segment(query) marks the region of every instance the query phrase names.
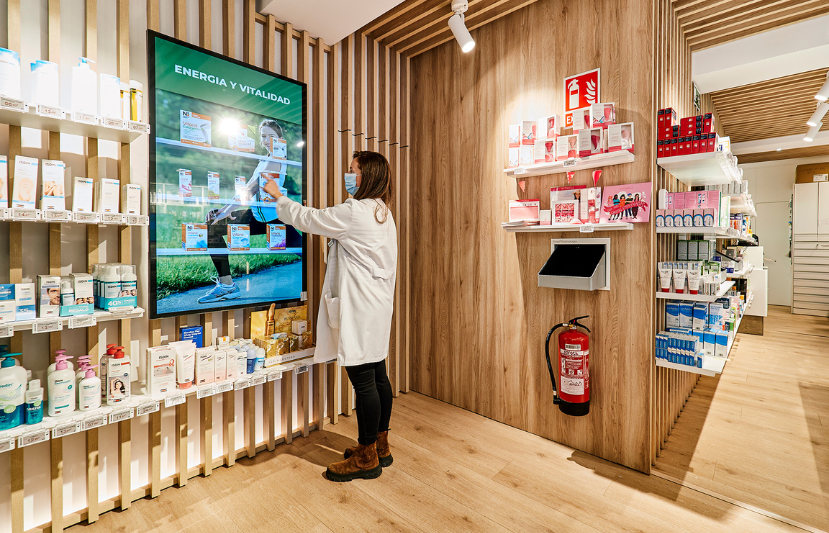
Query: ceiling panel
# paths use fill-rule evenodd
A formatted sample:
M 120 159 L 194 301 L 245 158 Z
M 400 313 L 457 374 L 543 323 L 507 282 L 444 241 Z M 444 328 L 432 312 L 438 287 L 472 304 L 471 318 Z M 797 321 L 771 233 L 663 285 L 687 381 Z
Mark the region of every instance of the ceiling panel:
M 829 2 L 825 0 L 673 0 L 674 10 L 692 51 L 700 50 L 798 22 L 829 14 Z
M 818 146 L 792 149 L 786 150 L 754 153 L 739 155 L 738 160 L 740 164 L 756 163 L 763 162 L 801 158 L 825 156 L 829 158 L 829 145 Z
M 736 143 L 790 135 L 804 135 L 808 129 L 806 122 L 815 110 L 817 102 L 813 97 L 825 81 L 829 68 L 820 69 L 710 93 L 711 99 L 725 134 L 731 137 L 731 142 Z M 822 130 L 829 130 L 829 120 L 827 120 Z

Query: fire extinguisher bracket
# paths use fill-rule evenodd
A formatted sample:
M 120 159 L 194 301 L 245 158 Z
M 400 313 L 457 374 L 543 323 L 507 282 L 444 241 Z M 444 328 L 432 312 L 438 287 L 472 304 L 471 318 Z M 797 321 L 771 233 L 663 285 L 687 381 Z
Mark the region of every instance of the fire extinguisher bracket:
M 552 239 L 552 253 L 538 274 L 538 287 L 593 291 L 610 289 L 610 238 L 588 238 L 586 239 Z

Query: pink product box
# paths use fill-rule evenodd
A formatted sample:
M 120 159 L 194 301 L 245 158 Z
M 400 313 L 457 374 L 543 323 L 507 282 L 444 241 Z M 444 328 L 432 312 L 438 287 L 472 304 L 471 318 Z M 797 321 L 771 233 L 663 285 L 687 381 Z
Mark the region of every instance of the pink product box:
M 553 222 L 557 223 L 569 223 L 575 219 L 579 218 L 579 200 L 571 200 L 569 201 L 556 201 L 551 206 Z
M 521 128 L 521 145 L 535 146 L 534 145 L 536 138 L 536 126 L 537 126 L 535 121 L 523 121 Z
M 703 227 L 714 227 L 717 219 L 717 209 L 709 208 L 703 209 Z
M 721 202 L 721 191 L 717 190 L 709 190 L 704 192 L 708 193 L 707 194 L 706 208 L 712 208 L 718 210 Z
M 538 119 L 536 134 L 538 140 L 555 140 L 560 136 L 561 122 L 559 115 L 555 114 Z
M 561 136 L 556 142 L 556 161 L 559 161 L 577 157 L 578 155 L 578 135 L 570 135 L 568 136 Z
M 684 193 L 685 202 L 684 209 L 695 209 L 697 206 L 697 192 L 693 191 L 688 191 Z
M 589 157 L 589 156 L 602 153 L 602 141 L 603 133 L 601 128 L 589 128 L 578 131 L 578 141 L 579 157 Z
M 522 125 L 518 124 L 508 126 L 508 136 L 509 134 L 508 144 L 509 148 L 518 148 L 521 144 L 521 126 Z
M 693 227 L 703 227 L 703 213 L 704 209 L 693 209 Z
M 596 128 L 598 127 L 602 128 L 606 128 L 610 125 L 616 123 L 615 116 L 615 104 L 611 102 L 609 103 L 602 103 L 592 104 L 590 107 L 590 111 L 591 127 Z
M 667 210 L 672 210 L 674 207 L 674 193 L 670 192 L 669 191 L 666 195 L 665 208 Z
M 573 133 L 575 134 L 582 130 L 590 127 L 590 107 L 584 107 L 572 111 L 573 125 Z
M 508 168 L 515 168 L 519 166 L 520 154 L 519 156 L 520 151 L 519 147 L 512 147 L 508 149 Z
M 672 209 L 667 209 L 665 210 L 664 211 L 664 226 L 667 227 L 674 227 L 674 210 Z
M 708 207 L 707 200 L 708 195 L 707 194 L 708 191 L 695 191 L 696 197 L 694 209 L 703 209 Z
M 607 126 L 608 142 L 607 152 L 626 150 L 634 154 L 634 132 L 633 123 L 625 123 L 621 124 L 612 124 Z
M 673 212 L 673 219 L 674 223 L 673 226 L 676 227 L 683 227 L 683 214 L 684 210 L 682 209 L 674 209 Z
M 545 157 L 546 145 L 546 141 L 536 141 L 534 147 L 534 163 L 543 163 L 546 161 Z
M 682 226 L 687 227 L 693 227 L 693 215 L 694 209 L 682 209 Z
M 663 209 L 657 209 L 656 212 L 655 219 L 655 223 L 656 227 L 664 227 L 665 225 L 665 210 Z
M 673 199 L 672 204 L 672 208 L 676 210 L 680 210 L 680 211 L 686 207 L 685 200 L 685 192 L 676 192 L 671 194 Z
M 522 221 L 535 222 L 539 222 L 540 212 L 540 199 L 530 199 L 528 200 L 513 200 L 509 201 L 509 221 L 512 222 Z

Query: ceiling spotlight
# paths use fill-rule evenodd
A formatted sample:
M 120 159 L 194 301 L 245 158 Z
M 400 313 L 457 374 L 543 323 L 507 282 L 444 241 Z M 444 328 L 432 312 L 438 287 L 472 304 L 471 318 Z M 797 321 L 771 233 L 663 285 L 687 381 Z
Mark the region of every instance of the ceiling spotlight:
M 829 97 L 829 73 L 827 73 L 827 79 L 826 81 L 818 92 L 815 97 L 818 101 L 825 102 Z
M 466 53 L 472 50 L 475 46 L 475 42 L 465 25 L 464 18 L 464 14 L 468 9 L 468 4 L 467 0 L 452 0 L 451 9 L 454 13 L 450 18 L 448 22 L 451 31 L 461 47 L 462 51 Z
M 823 122 L 821 122 L 810 128 L 803 140 L 806 142 L 812 142 L 817 134 L 820 130 L 823 125 Z
M 829 103 L 823 102 L 818 104 L 816 110 L 807 122 L 807 126 L 813 127 L 819 123 L 823 118 L 829 110 Z
M 783 149 L 781 148 L 777 148 L 776 151 L 780 151 Z

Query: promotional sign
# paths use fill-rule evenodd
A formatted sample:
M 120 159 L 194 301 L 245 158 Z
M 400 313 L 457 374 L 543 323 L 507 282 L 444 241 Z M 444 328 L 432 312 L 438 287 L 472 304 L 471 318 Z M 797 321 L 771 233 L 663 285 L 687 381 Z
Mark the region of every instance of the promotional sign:
M 596 69 L 564 78 L 564 102 L 565 120 L 564 127 L 569 128 L 573 126 L 572 110 L 587 107 L 592 104 L 600 102 L 600 69 Z
M 615 186 L 608 186 L 603 188 L 600 223 L 615 222 L 649 222 L 652 182 L 639 183 Z

